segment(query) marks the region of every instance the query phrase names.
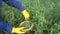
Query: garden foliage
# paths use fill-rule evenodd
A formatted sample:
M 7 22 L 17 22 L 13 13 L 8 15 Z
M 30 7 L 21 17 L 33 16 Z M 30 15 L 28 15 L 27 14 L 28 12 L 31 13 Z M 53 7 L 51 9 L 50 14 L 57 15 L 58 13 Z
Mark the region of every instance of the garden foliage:
M 19 0 L 22 4 L 27 11 L 28 9 L 28 13 L 29 12 L 31 16 L 30 19 L 34 24 L 34 29 L 33 27 L 32 31 L 25 33 L 28 34 L 60 34 L 60 26 L 59 28 L 60 24 L 60 0 Z M 25 20 L 24 19 L 24 18 L 20 11 L 20 10 L 17 9 L 13 7 L 9 6 L 3 2 L 2 10 L 1 15 L 1 17 L 0 17 L 3 21 L 7 22 L 13 26 L 18 27 L 19 23 Z M 1 32 L 0 34 L 2 34 Z

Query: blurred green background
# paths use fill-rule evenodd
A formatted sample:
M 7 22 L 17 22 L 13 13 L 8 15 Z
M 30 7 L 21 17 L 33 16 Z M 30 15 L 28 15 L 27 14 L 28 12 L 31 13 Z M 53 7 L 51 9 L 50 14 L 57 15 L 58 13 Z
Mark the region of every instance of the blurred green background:
M 22 2 L 22 5 L 25 6 L 23 7 L 27 9 L 31 16 L 30 20 L 34 23 L 34 29 L 33 27 L 32 31 L 25 33 L 28 34 L 60 34 L 60 26 L 59 28 L 60 24 L 60 0 L 20 0 L 18 1 Z M 13 7 L 9 6 L 3 2 L 2 11 L 0 16 L 2 17 L 0 17 L 3 21 L 7 22 L 13 26 L 18 27 L 19 23 L 25 20 L 24 19 L 24 18 L 19 10 Z M 6 34 L 6 32 L 1 32 L 0 34 Z

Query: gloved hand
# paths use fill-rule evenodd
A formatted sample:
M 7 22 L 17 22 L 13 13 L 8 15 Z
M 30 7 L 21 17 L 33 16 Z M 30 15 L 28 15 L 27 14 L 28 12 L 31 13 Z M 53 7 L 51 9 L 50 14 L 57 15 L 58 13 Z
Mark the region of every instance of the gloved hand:
M 28 20 L 30 16 L 30 15 L 27 10 L 23 10 L 22 13 L 25 18 L 25 20 Z
M 25 27 L 17 28 L 13 27 L 12 32 L 13 33 L 22 34 L 26 33 L 22 31 L 24 28 Z

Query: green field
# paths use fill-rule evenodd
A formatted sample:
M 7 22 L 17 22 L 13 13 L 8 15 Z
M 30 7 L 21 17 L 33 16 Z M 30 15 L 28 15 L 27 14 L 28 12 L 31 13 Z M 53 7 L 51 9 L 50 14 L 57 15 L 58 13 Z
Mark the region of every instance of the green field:
M 30 19 L 34 23 L 34 28 L 32 29 L 32 31 L 28 32 L 26 34 L 60 34 L 60 0 L 18 0 L 23 3 L 22 4 L 24 6 L 24 8 L 26 8 L 30 14 L 31 16 Z M 7 5 L 7 4 L 4 3 L 3 1 L 2 12 L 1 12 L 1 17 L 0 17 L 3 21 L 7 22 L 13 26 L 18 27 L 19 23 L 21 22 L 24 21 L 24 18 L 19 10 L 15 8 Z M 4 32 L 0 33 L 1 34 Z M 5 33 L 5 32 L 4 33 Z

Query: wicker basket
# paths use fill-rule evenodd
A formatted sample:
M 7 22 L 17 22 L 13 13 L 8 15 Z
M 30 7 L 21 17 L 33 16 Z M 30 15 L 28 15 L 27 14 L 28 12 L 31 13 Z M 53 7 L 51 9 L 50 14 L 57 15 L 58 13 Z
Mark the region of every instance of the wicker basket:
M 30 32 L 28 31 L 32 30 L 33 26 L 33 23 L 30 21 L 24 21 L 20 23 L 19 27 L 23 27 L 21 26 L 26 23 L 30 23 L 31 26 L 29 28 L 22 30 L 25 32 Z

